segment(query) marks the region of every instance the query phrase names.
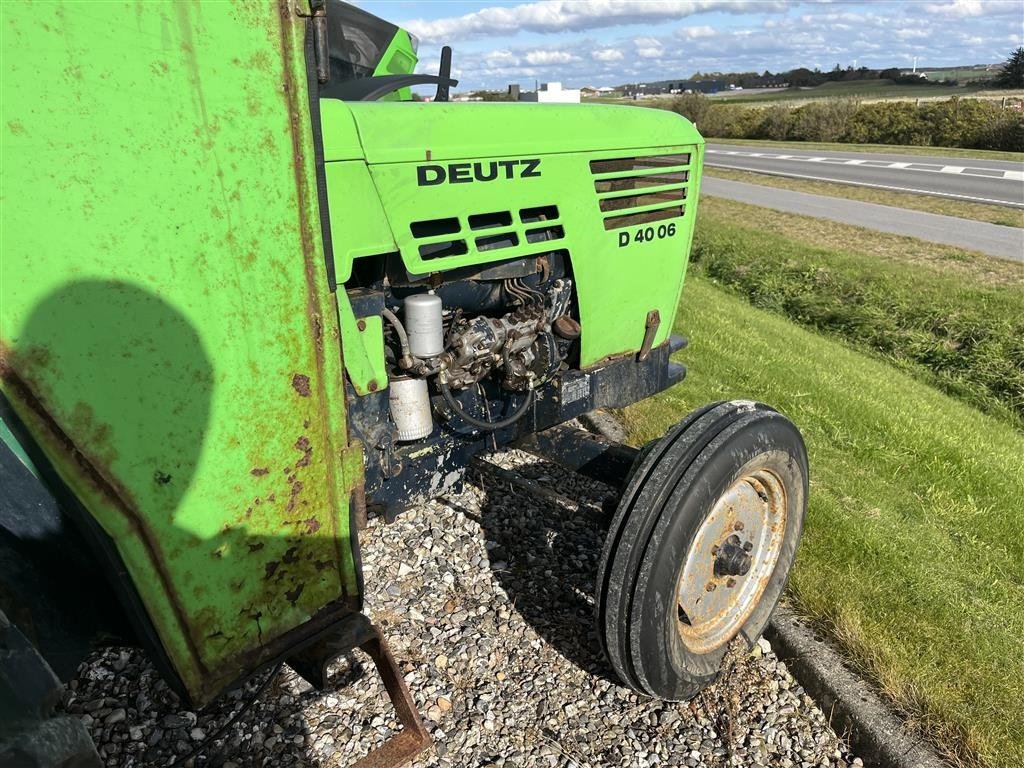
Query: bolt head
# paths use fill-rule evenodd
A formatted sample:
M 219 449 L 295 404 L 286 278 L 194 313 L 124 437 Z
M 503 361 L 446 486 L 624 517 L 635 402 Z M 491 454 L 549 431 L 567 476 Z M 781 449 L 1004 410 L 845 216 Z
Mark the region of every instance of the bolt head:
M 731 577 L 726 582 L 727 587 L 734 587 L 736 583 L 736 579 Z
M 708 582 L 705 588 L 707 592 L 713 592 L 716 588 L 717 585 L 713 582 Z

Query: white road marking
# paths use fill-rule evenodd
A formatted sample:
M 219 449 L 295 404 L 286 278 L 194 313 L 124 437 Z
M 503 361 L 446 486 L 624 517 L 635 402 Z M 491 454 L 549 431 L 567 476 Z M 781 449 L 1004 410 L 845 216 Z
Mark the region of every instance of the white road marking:
M 1024 203 L 935 191 L 862 182 L 839 179 L 833 179 L 816 176 L 775 171 L 767 171 L 760 169 L 727 165 L 717 165 L 713 167 L 752 172 L 767 175 L 831 182 L 842 184 L 923 194 L 953 198 L 977 202 L 990 203 L 1024 209 Z
M 802 156 L 780 155 L 736 151 L 706 150 L 710 154 L 724 154 L 769 159 L 838 164 L 858 166 L 868 162 L 878 163 L 868 167 L 880 169 L 906 169 L 919 172 L 954 174 L 997 180 L 1024 181 L 1024 171 L 1011 171 L 999 169 L 976 168 L 964 166 L 940 166 L 934 163 L 932 168 L 920 167 L 910 169 L 910 165 L 930 165 L 924 162 L 914 163 L 898 161 L 883 163 L 866 159 L 850 159 Z M 1002 176 L 991 175 L 992 171 L 998 171 Z M 757 168 L 755 172 L 770 173 Z M 787 175 L 780 172 L 774 175 Z

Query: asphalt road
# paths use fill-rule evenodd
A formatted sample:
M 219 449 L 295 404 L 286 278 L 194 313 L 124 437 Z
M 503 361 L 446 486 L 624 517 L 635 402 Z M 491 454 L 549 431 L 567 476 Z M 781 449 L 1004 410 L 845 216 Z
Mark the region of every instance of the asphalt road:
M 1004 226 L 869 203 L 806 193 L 704 176 L 702 183 L 702 193 L 732 199 L 767 208 L 818 217 L 867 228 L 978 251 L 995 257 L 1024 262 L 1024 228 Z
M 824 150 L 780 149 L 758 146 L 722 145 L 708 143 L 705 165 L 788 177 L 821 180 L 877 188 L 935 195 L 968 201 L 996 204 L 1024 208 L 1024 162 L 1006 161 Z

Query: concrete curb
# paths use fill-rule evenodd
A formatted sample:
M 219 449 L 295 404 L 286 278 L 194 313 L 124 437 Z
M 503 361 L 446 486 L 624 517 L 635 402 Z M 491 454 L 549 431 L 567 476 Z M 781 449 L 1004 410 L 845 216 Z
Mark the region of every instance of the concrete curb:
M 780 605 L 776 610 L 765 633 L 775 653 L 828 717 L 834 729 L 848 739 L 854 752 L 869 766 L 891 766 L 895 768 L 948 768 L 948 764 L 910 731 L 866 681 L 847 668 L 838 652 L 818 637 L 787 607 Z
M 838 652 L 803 623 L 792 610 L 780 604 L 771 618 L 765 635 L 777 657 L 784 662 L 794 677 L 828 717 L 835 731 L 848 740 L 854 752 L 869 766 L 896 768 L 950 768 L 948 764 L 908 729 L 903 722 L 865 680 L 847 668 Z M 625 427 L 611 414 L 603 411 L 592 411 L 579 419 L 586 428 L 612 441 L 622 442 L 626 433 Z

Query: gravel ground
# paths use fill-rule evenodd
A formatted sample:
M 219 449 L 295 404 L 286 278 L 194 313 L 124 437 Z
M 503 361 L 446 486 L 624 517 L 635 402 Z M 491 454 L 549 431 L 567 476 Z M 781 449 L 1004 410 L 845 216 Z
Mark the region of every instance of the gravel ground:
M 374 522 L 362 537 L 368 613 L 383 628 L 435 742 L 414 765 L 453 768 L 493 766 L 583 768 L 602 766 L 837 766 L 860 765 L 763 639 L 751 654 L 733 649 L 720 682 L 687 704 L 669 704 L 643 698 L 617 685 L 599 650 L 592 626 L 592 587 L 603 535 L 601 515 L 571 511 L 474 472 L 464 491 L 403 515 L 392 527 Z M 334 667 L 338 688 L 322 695 L 285 667 L 248 711 L 193 766 L 346 766 L 398 727 L 371 662 L 361 657 L 340 660 Z M 108 766 L 170 765 L 218 730 L 254 691 L 265 675 L 199 714 L 184 710 L 140 652 L 111 648 L 92 657 L 69 686 L 64 708 L 85 720 Z M 599 508 L 612 491 L 518 451 L 505 451 L 489 458 L 572 498 Z

